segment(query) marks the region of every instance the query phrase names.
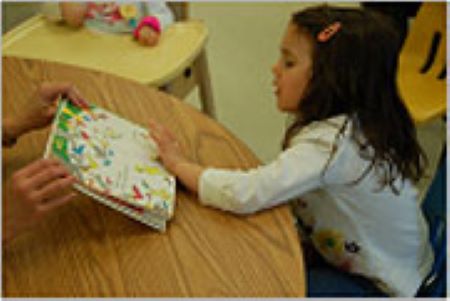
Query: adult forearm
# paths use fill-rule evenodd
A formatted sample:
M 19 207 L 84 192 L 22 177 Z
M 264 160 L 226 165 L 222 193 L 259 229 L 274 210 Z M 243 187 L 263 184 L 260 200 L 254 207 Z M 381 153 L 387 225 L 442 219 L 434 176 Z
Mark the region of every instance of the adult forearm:
M 7 220 L 3 222 L 4 228 L 4 229 L 2 237 L 2 243 L 3 245 L 7 245 L 14 237 L 17 233 L 21 232 L 19 227 L 12 222 L 8 220 Z
M 15 142 L 26 130 L 22 123 L 18 122 L 14 119 L 10 118 L 4 118 L 2 121 L 2 146 L 12 146 Z

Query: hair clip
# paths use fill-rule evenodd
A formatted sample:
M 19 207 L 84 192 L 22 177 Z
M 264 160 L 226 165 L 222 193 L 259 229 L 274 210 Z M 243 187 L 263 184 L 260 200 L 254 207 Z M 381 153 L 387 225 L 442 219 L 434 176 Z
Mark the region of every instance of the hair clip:
M 335 33 L 339 31 L 341 27 L 341 23 L 339 22 L 335 22 L 329 25 L 320 32 L 317 36 L 317 40 L 320 42 L 327 42 Z

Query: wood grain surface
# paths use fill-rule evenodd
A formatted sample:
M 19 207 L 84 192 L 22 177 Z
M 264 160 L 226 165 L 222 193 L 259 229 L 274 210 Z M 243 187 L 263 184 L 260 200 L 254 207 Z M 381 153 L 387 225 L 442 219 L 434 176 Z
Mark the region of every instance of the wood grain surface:
M 92 297 L 209 296 L 305 296 L 303 261 L 295 227 L 288 206 L 282 206 L 250 216 L 238 216 L 200 205 L 196 196 L 179 185 L 177 191 L 177 203 L 174 219 L 169 223 L 166 233 L 160 233 L 100 204 L 81 194 L 72 202 L 56 210 L 41 223 L 3 247 L 3 295 L 11 297 Z M 72 81 L 88 100 L 117 114 L 144 126 L 149 118 L 155 118 L 175 132 L 184 150 L 192 159 L 209 166 L 244 169 L 256 166 L 260 163 L 249 149 L 221 125 L 173 97 L 137 83 L 114 76 L 61 64 L 3 56 L 2 116 L 10 116 L 30 101 L 33 90 L 43 81 Z M 3 149 L 3 184 L 15 170 L 42 156 L 48 133 L 48 128 L 22 136 L 12 149 Z M 3 194 L 3 207 L 13 201 Z

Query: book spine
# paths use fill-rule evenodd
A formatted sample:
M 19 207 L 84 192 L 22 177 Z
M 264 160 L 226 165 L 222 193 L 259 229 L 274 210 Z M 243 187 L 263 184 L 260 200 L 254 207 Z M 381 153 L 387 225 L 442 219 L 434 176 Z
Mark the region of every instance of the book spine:
M 166 221 L 159 217 L 152 215 L 149 211 L 145 211 L 142 213 L 135 211 L 128 207 L 123 206 L 108 199 L 100 196 L 94 193 L 82 186 L 78 184 L 74 184 L 74 187 L 81 192 L 91 197 L 102 204 L 107 206 L 124 214 L 131 218 L 136 220 L 146 225 L 156 229 L 162 232 L 165 232 L 166 226 Z
M 58 101 L 58 108 L 56 113 L 55 116 L 57 116 L 53 121 L 52 126 L 51 124 L 50 136 L 47 142 L 44 153 L 43 157 L 45 158 L 49 158 L 51 154 L 52 147 L 55 133 L 56 133 L 58 121 L 58 116 L 59 116 L 62 109 L 66 106 L 66 102 L 59 98 Z

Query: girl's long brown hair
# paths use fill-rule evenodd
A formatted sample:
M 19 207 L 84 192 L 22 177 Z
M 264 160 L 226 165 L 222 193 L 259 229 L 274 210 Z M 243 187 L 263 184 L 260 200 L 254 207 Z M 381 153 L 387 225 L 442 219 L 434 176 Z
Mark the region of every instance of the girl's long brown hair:
M 356 181 L 362 179 L 373 167 L 381 172 L 381 186 L 389 185 L 395 193 L 399 190 L 393 185 L 398 176 L 416 181 L 422 177 L 426 160 L 418 143 L 415 126 L 397 90 L 396 79 L 400 41 L 399 36 L 390 19 L 378 13 L 362 9 L 338 8 L 323 5 L 307 9 L 294 14 L 291 21 L 298 29 L 300 34 L 306 34 L 314 45 L 313 58 L 313 75 L 305 95 L 299 103 L 296 121 L 287 129 L 282 148 L 287 147 L 291 138 L 303 127 L 312 122 L 326 119 L 344 113 L 348 119 L 340 132 L 342 132 L 350 119 L 353 123 L 352 139 L 359 145 L 360 156 L 371 161 L 369 169 Z M 327 42 L 320 42 L 315 38 L 323 29 L 335 22 L 341 22 L 341 28 Z M 365 139 L 358 139 L 362 135 Z

